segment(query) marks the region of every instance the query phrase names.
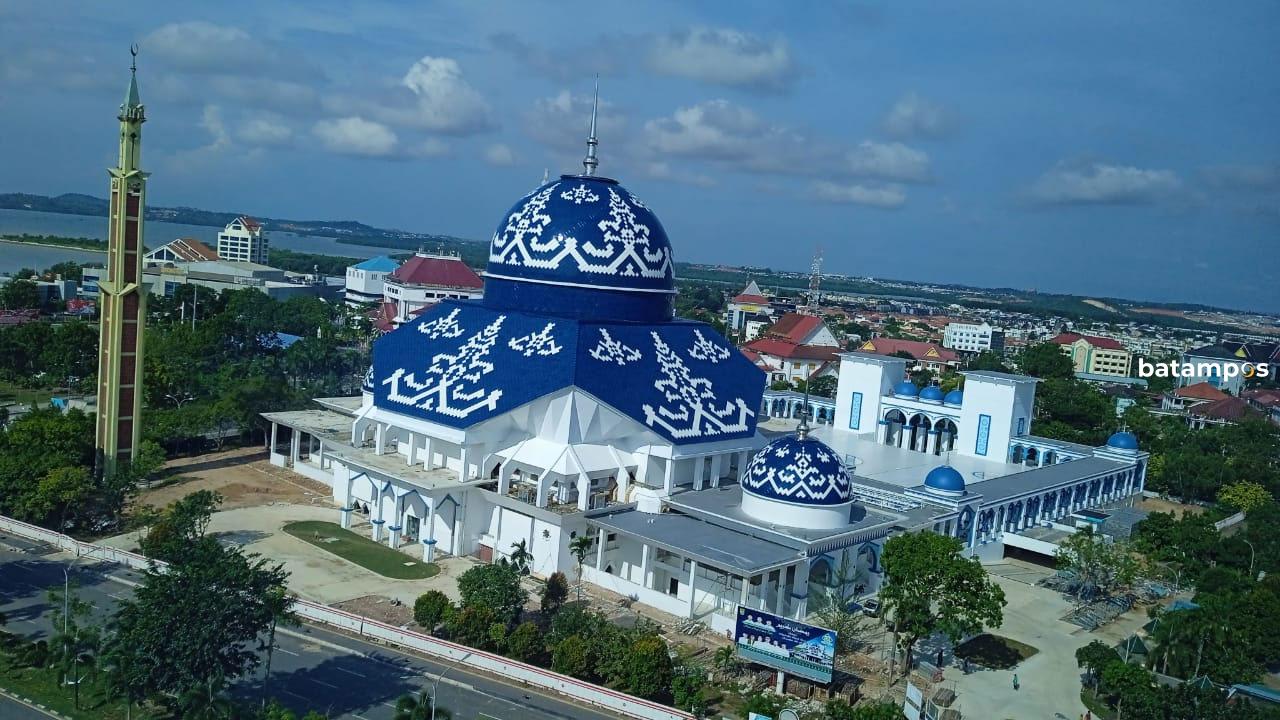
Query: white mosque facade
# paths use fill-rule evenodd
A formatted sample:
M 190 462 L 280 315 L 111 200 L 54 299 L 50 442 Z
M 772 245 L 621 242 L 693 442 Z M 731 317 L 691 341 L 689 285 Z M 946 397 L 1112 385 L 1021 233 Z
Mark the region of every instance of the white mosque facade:
M 318 399 L 316 409 L 264 414 L 271 425 L 271 461 L 331 486 L 337 520 L 395 548 L 418 547 L 426 561 L 444 553 L 497 561 L 521 543 L 533 556 L 529 569 L 538 576 L 580 571 L 570 544 L 583 535 L 593 540 L 581 569 L 584 581 L 680 617 L 700 619 L 721 632 L 731 628 L 740 605 L 802 620 L 831 599 L 875 594 L 881 581 L 880 548 L 890 534 L 931 529 L 961 538 L 967 554 L 994 560 L 1026 529 L 1061 521 L 1080 509 L 1115 503 L 1141 491 L 1146 458 L 1129 433 L 1117 433 L 1106 447 L 1084 447 L 1031 436 L 1035 379 L 970 371 L 962 394 L 915 388 L 905 377 L 905 360 L 857 353 L 842 354 L 835 410 L 815 432 L 766 437 L 756 426 L 765 409 L 765 376 L 712 327 L 673 317 L 675 282 L 670 242 L 653 211 L 614 181 L 594 175 L 593 152 L 585 174 L 561 176 L 522 198 L 503 216 L 493 237 L 482 300 L 445 300 L 377 341 L 361 397 Z

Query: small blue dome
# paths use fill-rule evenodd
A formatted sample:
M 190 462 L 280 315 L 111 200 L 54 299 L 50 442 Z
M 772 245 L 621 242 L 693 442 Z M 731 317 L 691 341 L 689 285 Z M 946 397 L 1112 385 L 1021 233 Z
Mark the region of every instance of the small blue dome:
M 924 482 L 926 488 L 948 494 L 963 494 L 965 490 L 965 481 L 960 472 L 948 465 L 942 465 L 931 470 L 927 475 Z
M 768 444 L 755 455 L 743 474 L 741 483 L 744 491 L 758 497 L 802 505 L 831 506 L 849 503 L 852 498 L 850 479 L 837 453 L 820 441 L 811 437 L 801 438 L 788 434 Z
M 1125 431 L 1121 431 L 1113 434 L 1107 440 L 1107 446 L 1118 449 L 1131 450 L 1137 450 L 1139 447 L 1138 439 L 1133 433 Z
M 920 390 L 919 398 L 924 401 L 943 403 L 944 397 L 940 388 L 936 386 L 930 385 Z
M 948 393 L 947 393 L 943 400 L 944 404 L 952 406 L 962 406 L 964 394 L 961 390 L 954 390 Z
M 647 207 L 611 178 L 565 175 L 524 196 L 501 220 L 492 238 L 486 277 L 606 290 L 670 294 L 675 293 L 672 250 L 667 235 L 657 217 Z
M 904 380 L 894 386 L 893 394 L 905 397 L 918 397 L 920 393 L 919 388 L 909 380 Z

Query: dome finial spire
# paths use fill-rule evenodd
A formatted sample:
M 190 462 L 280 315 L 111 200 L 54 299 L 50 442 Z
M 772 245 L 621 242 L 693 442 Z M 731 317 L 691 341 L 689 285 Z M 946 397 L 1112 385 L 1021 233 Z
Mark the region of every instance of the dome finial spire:
M 598 144 L 596 134 L 599 93 L 598 88 L 598 73 L 595 79 L 595 86 L 589 136 L 587 142 L 587 153 L 583 161 L 586 176 L 595 176 L 595 171 L 599 164 L 596 151 Z
M 807 438 L 809 431 L 808 419 L 809 413 L 809 396 L 808 381 L 806 380 L 802 407 L 800 413 L 800 422 L 797 428 L 797 439 L 804 440 Z

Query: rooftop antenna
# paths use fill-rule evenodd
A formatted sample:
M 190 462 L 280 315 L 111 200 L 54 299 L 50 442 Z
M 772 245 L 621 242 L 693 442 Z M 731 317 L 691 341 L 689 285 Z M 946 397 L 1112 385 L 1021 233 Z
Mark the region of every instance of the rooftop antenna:
M 820 298 L 821 269 L 823 257 L 822 246 L 818 245 L 815 250 L 811 265 L 811 270 L 808 291 L 808 308 L 811 314 L 817 315 Z
M 597 151 L 598 141 L 596 136 L 598 103 L 599 96 L 598 89 L 598 73 L 595 79 L 595 86 L 589 136 L 587 142 L 587 153 L 583 161 L 586 176 L 594 176 L 598 164 Z

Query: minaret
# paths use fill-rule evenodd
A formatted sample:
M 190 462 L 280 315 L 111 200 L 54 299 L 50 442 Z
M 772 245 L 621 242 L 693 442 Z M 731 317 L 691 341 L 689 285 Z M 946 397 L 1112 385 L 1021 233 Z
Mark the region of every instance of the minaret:
M 599 96 L 598 89 L 598 74 L 595 83 L 595 88 L 589 135 L 587 142 L 587 154 L 583 161 L 586 176 L 593 176 L 599 164 L 596 151 L 598 145 L 598 141 L 596 136 L 598 101 Z
M 119 166 L 108 170 L 110 179 L 109 231 L 105 277 L 100 282 L 100 339 L 96 441 L 99 472 L 110 475 L 120 459 L 131 460 L 136 456 L 139 436 L 143 370 L 143 341 L 146 312 L 146 289 L 143 284 L 143 220 L 147 174 L 140 170 L 141 130 L 145 117 L 136 82 L 136 46 L 130 49 L 134 58 L 128 90 L 120 113 Z

